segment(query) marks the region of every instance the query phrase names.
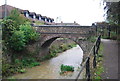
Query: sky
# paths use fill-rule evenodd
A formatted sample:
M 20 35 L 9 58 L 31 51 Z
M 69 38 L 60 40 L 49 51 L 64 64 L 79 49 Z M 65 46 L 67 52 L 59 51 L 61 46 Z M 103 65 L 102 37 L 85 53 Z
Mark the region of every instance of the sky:
M 101 6 L 100 5 L 99 0 L 7 0 L 7 4 L 24 10 L 29 10 L 31 12 L 35 12 L 37 14 L 42 14 L 40 15 L 49 17 L 54 18 L 54 22 L 57 22 L 58 23 L 62 21 L 65 23 L 73 23 L 75 21 L 81 25 L 91 25 L 92 23 L 97 22 L 104 21 L 105 18 L 103 17 L 104 13 L 103 7 Z M 0 0 L 0 5 L 3 5 L 5 2 L 5 0 Z

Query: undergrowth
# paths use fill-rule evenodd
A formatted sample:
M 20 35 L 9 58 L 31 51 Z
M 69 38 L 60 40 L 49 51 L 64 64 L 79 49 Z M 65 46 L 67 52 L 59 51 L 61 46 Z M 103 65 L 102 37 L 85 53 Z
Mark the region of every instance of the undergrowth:
M 59 46 L 51 46 L 49 53 L 49 55 L 47 55 L 41 58 L 41 61 L 52 58 L 53 57 L 55 57 L 59 54 L 57 53 L 61 53 L 65 51 L 74 47 L 76 47 L 76 44 L 74 43 L 72 44 L 70 44 L 66 45 L 68 44 L 63 44 Z
M 98 52 L 97 59 L 96 58 L 97 62 L 97 66 L 94 71 L 94 76 L 92 77 L 93 79 L 93 81 L 97 81 L 95 80 L 100 81 L 102 80 L 102 76 L 100 75 L 104 72 L 103 63 L 103 43 L 102 45 L 101 43 L 100 48 Z

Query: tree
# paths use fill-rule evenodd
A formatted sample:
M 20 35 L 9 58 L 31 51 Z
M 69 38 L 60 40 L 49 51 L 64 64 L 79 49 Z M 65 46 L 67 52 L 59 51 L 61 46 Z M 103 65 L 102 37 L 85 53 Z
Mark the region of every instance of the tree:
M 116 31 L 117 35 L 117 39 L 120 40 L 120 1 L 118 2 L 106 2 L 106 6 L 104 8 L 106 11 L 107 20 L 109 24 L 113 24 L 115 26 L 111 28 L 113 29 L 112 30 Z
M 107 20 L 110 24 L 113 24 L 120 25 L 120 2 L 106 2 L 106 6 L 103 8 L 106 10 Z

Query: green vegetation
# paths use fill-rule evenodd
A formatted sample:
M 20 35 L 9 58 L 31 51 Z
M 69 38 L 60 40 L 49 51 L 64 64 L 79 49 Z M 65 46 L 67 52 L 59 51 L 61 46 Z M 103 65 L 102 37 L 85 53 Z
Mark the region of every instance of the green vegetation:
M 20 25 L 16 27 L 15 28 L 15 24 L 13 20 L 7 19 L 9 20 L 3 20 L 2 24 L 3 26 L 3 40 L 4 40 L 7 47 L 8 48 L 9 48 L 14 51 L 19 51 L 23 50 L 25 46 L 31 42 L 37 41 L 39 34 L 35 32 L 35 30 L 29 25 L 31 24 L 26 23 L 22 25 Z
M 25 36 L 23 31 L 15 31 L 10 38 L 9 42 L 10 40 L 9 44 L 10 48 L 11 48 L 16 51 L 20 51 L 23 50 L 26 44 L 25 43 L 26 39 L 25 41 Z
M 112 2 L 108 3 L 110 2 L 106 2 L 105 1 L 106 5 L 104 8 L 106 11 L 106 23 L 107 21 L 110 25 L 114 25 L 114 27 L 112 27 L 111 31 L 114 32 L 116 32 L 116 36 L 114 35 L 115 36 L 111 36 L 111 38 L 116 40 L 120 40 L 120 11 L 119 13 L 120 7 L 120 2 L 115 2 L 117 3 Z M 113 31 L 114 30 L 116 31 Z M 112 34 L 111 33 L 111 35 L 112 35 Z
M 2 67 L 2 73 L 3 77 L 6 77 L 16 73 L 22 73 L 26 72 L 26 69 L 24 68 L 40 65 L 39 61 L 38 63 L 35 56 L 34 58 L 32 55 L 25 52 L 23 51 L 26 49 L 27 45 L 31 44 L 38 40 L 38 37 L 39 35 L 33 28 L 30 24 L 31 24 L 30 20 L 26 19 L 23 15 L 21 15 L 17 9 L 14 10 L 12 10 L 10 16 L 9 16 L 2 20 L 0 24 L 2 25 L 2 33 L 3 31 L 2 36 L 3 36 L 2 41 L 3 54 L 2 63 L 3 64 Z
M 96 41 L 96 36 L 92 36 L 88 38 L 89 41 L 93 43 Z
M 104 71 L 103 64 L 103 53 L 102 55 L 103 49 L 103 45 L 101 43 L 100 47 L 97 57 L 97 67 L 95 68 L 94 75 L 92 78 L 93 78 L 93 81 L 96 81 L 97 78 L 97 81 L 101 81 L 102 78 L 101 75 Z
M 68 44 L 63 44 L 59 46 L 51 46 L 50 50 L 50 54 L 45 56 L 41 58 L 41 62 L 43 60 L 49 59 L 53 57 L 57 56 L 58 53 L 61 53 L 71 48 L 76 47 L 76 44 L 74 43 L 72 44 L 70 44 L 66 45 Z
M 22 25 L 20 25 L 20 31 L 23 31 L 25 36 L 26 43 L 34 41 L 37 41 L 38 39 L 39 34 L 35 32 L 35 30 L 31 27 L 29 23 L 28 24 Z
M 61 68 L 61 72 L 60 73 L 62 74 L 66 72 L 66 71 L 70 71 L 73 72 L 74 71 L 74 67 L 73 66 L 65 65 L 62 64 L 60 67 Z
M 44 23 L 39 21 L 35 21 L 35 25 L 44 25 Z
M 115 29 L 116 28 L 112 28 L 111 26 L 110 37 L 109 39 L 108 33 L 108 29 L 106 28 L 102 29 L 98 28 L 98 33 L 100 33 L 103 39 L 108 39 L 117 40 L 118 39 L 117 35 L 118 37 L 118 34 Z
M 66 45 L 68 44 L 63 44 L 58 47 L 57 46 L 53 46 L 50 48 L 50 52 L 51 54 L 54 53 L 60 53 L 74 47 L 76 47 L 76 44 L 74 43 L 72 44 L 70 44 Z
M 26 69 L 24 68 L 28 67 L 32 67 L 40 65 L 41 64 L 34 59 L 36 58 L 22 58 L 24 59 L 19 60 L 21 59 L 15 59 L 13 63 L 12 64 L 8 64 L 7 62 L 7 64 L 3 63 L 2 67 L 2 71 L 3 77 L 13 75 L 11 74 L 22 73 L 26 72 Z M 5 62 L 4 60 L 3 62 Z

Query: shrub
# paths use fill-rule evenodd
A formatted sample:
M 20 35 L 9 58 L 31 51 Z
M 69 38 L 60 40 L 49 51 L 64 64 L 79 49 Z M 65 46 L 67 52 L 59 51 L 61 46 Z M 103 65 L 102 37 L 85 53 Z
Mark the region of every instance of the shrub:
M 13 33 L 16 29 L 16 27 L 14 25 L 14 21 L 10 19 L 6 19 L 8 20 L 4 20 L 1 22 L 2 26 L 2 30 L 3 34 L 2 32 L 3 37 L 2 35 L 3 38 L 1 39 L 5 40 L 3 39 L 8 40 L 9 38 Z
M 20 31 L 23 31 L 25 36 L 25 39 L 27 43 L 31 41 L 36 41 L 38 38 L 39 34 L 35 32 L 35 31 L 31 26 L 30 24 L 25 24 L 27 25 L 20 25 Z
M 23 73 L 27 72 L 26 71 L 26 69 L 21 69 L 19 70 L 18 71 L 18 72 Z
M 21 61 L 23 67 L 29 66 L 30 67 L 37 66 L 41 64 L 38 62 L 33 58 L 23 58 Z
M 65 65 L 62 64 L 61 67 L 61 72 L 72 71 L 73 72 L 74 71 L 74 67 L 73 66 Z
M 10 41 L 10 45 L 9 45 L 12 49 L 16 51 L 20 51 L 23 50 L 26 44 L 25 41 L 26 43 L 24 32 L 22 31 L 15 31 L 11 37 Z

